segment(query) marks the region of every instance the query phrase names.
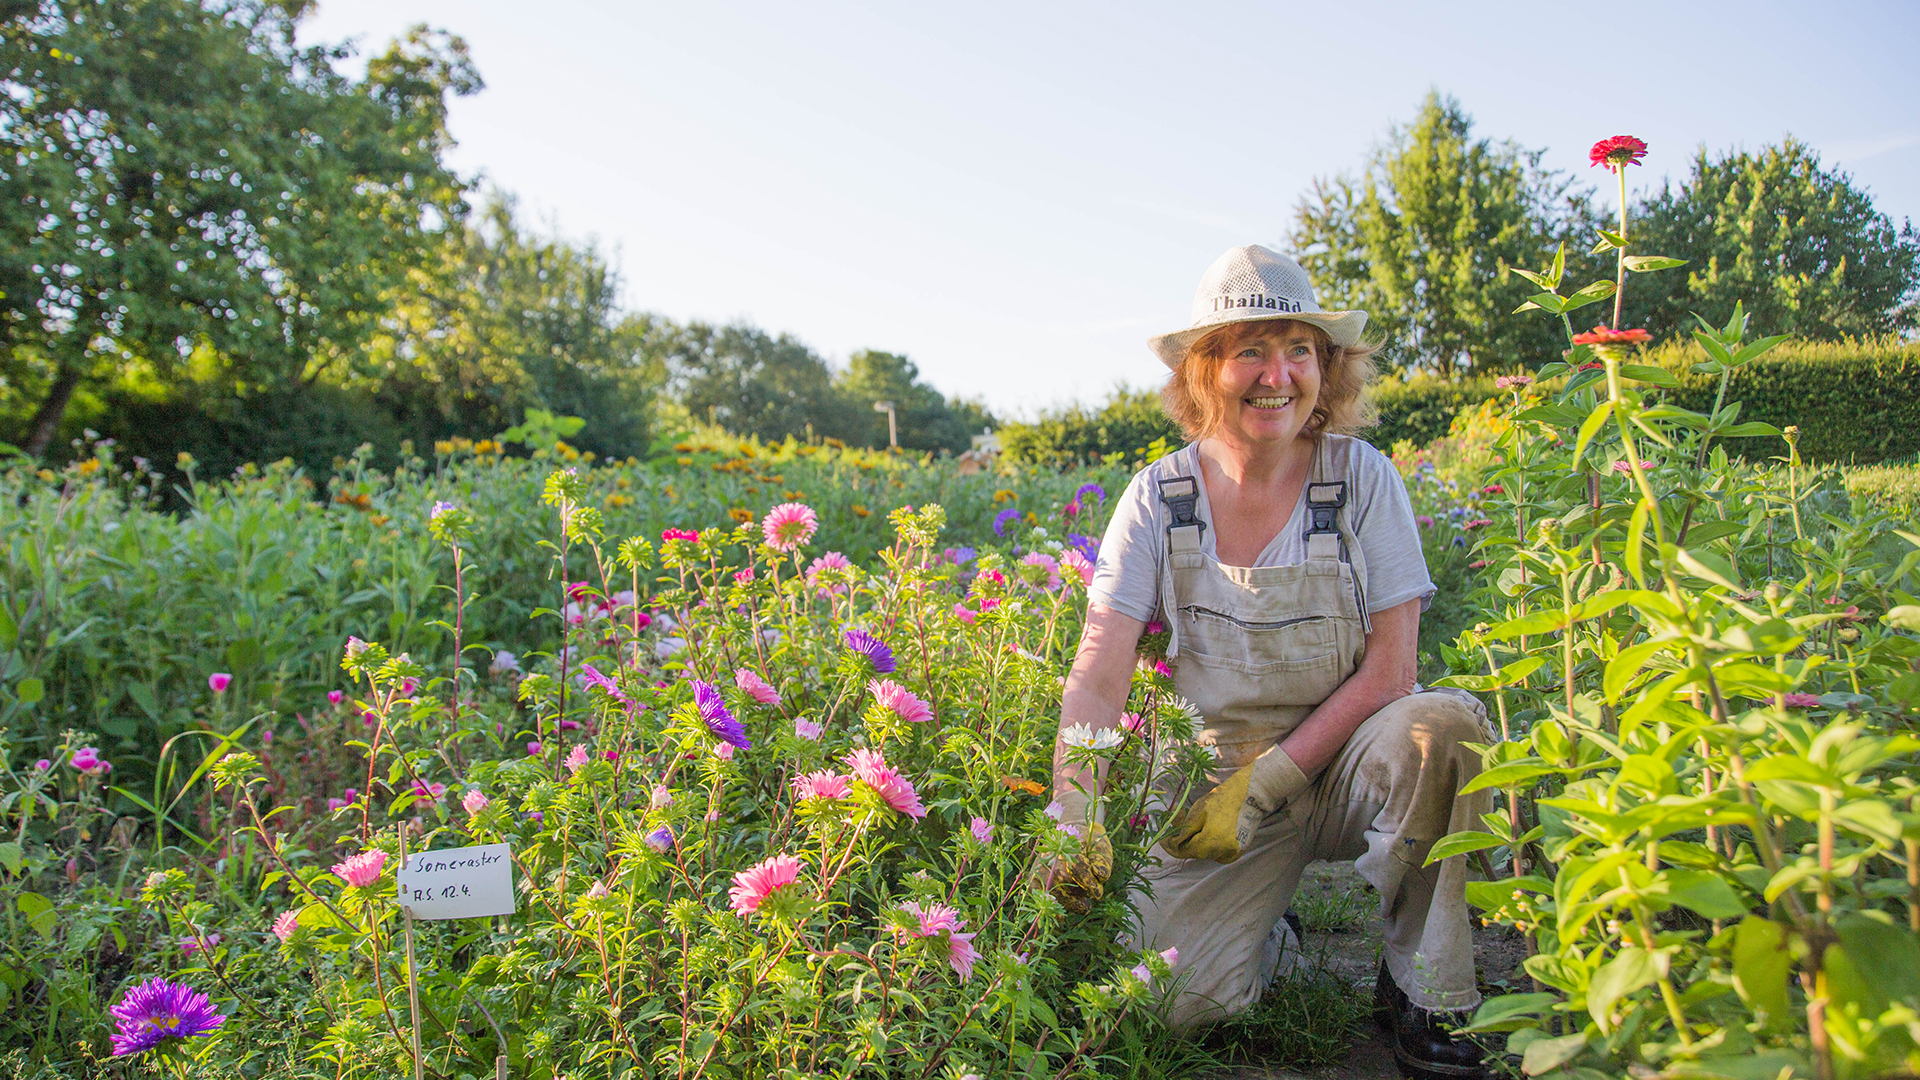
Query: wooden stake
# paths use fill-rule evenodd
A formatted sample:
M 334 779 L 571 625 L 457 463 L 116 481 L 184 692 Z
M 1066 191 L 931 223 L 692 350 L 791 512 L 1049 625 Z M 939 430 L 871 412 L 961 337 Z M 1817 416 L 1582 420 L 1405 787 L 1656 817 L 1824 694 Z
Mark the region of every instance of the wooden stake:
M 495 1073 L 496 1080 L 509 1080 L 509 1060 L 507 1055 L 502 1054 L 497 1056 L 496 1060 Z
M 422 1054 L 420 1032 L 420 1015 L 414 947 L 413 920 L 410 906 L 402 901 L 404 924 L 405 954 L 407 973 L 407 988 L 411 1014 L 412 1050 L 414 1065 L 414 1080 L 424 1080 L 424 1060 Z M 399 853 L 401 869 L 405 868 L 407 860 L 406 839 L 408 823 L 402 822 L 399 832 Z

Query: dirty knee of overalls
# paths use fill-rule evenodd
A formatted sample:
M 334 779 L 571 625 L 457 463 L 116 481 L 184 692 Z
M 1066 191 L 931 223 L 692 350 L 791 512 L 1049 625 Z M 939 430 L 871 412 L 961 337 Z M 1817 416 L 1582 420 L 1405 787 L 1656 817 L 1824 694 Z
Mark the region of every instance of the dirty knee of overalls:
M 1409 744 L 1418 749 L 1424 760 L 1439 760 L 1463 754 L 1477 764 L 1478 754 L 1465 746 L 1469 743 L 1486 743 L 1491 735 L 1485 723 L 1465 704 L 1450 695 L 1422 694 L 1413 698 L 1405 719 L 1405 733 Z

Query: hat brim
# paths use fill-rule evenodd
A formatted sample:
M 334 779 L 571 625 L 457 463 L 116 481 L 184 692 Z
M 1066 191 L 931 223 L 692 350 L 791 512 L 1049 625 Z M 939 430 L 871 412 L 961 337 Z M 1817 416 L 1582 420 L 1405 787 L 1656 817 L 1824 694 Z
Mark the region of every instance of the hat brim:
M 1243 314 L 1238 313 L 1208 324 L 1150 338 L 1148 345 L 1169 369 L 1177 369 L 1192 344 L 1207 334 L 1221 327 L 1238 323 L 1291 320 L 1311 323 L 1323 329 L 1336 347 L 1348 347 L 1358 343 L 1368 318 L 1365 312 L 1356 310 L 1288 313 L 1280 315 L 1250 309 Z

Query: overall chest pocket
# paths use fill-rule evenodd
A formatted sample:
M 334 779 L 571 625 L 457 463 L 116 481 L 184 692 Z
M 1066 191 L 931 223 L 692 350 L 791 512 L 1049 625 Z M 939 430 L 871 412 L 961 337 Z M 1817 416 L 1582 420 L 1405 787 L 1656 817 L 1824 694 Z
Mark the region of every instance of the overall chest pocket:
M 1180 660 L 1190 677 L 1181 679 L 1183 688 L 1207 716 L 1236 717 L 1246 710 L 1285 706 L 1314 706 L 1325 700 L 1340 685 L 1341 671 L 1334 620 L 1321 614 L 1268 620 L 1245 619 L 1201 606 L 1189 605 L 1181 608 L 1183 643 Z

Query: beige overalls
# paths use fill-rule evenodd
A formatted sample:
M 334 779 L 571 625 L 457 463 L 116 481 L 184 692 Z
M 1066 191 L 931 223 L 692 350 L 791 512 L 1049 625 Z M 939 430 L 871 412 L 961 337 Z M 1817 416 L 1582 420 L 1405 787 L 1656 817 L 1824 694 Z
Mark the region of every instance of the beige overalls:
M 1168 1005 L 1167 1020 L 1178 1028 L 1236 1012 L 1255 1002 L 1281 963 L 1279 923 L 1309 861 L 1350 859 L 1382 898 L 1388 970 L 1416 1005 L 1437 1009 L 1465 1009 L 1479 1002 L 1464 888 L 1468 868 L 1460 856 L 1423 869 L 1431 843 L 1450 832 L 1483 827 L 1478 817 L 1492 806 L 1488 794 L 1456 795 L 1480 769 L 1480 758 L 1463 743 L 1490 740 L 1483 716 L 1449 693 L 1414 693 L 1387 706 L 1362 723 L 1309 790 L 1264 820 L 1240 858 L 1231 864 L 1178 859 L 1159 849 L 1135 900 L 1141 915 L 1135 945 L 1156 950 L 1179 946 L 1175 977 L 1184 981 Z M 1175 685 L 1205 718 L 1202 741 L 1218 748 L 1216 783 L 1286 736 L 1357 669 L 1366 650 L 1365 560 L 1346 520 L 1346 481 L 1325 476 L 1324 443 L 1315 455 L 1306 496 L 1312 521 L 1303 565 L 1252 567 L 1225 566 L 1202 551 L 1198 477 L 1176 477 L 1159 483 L 1171 515 L 1160 583 Z

